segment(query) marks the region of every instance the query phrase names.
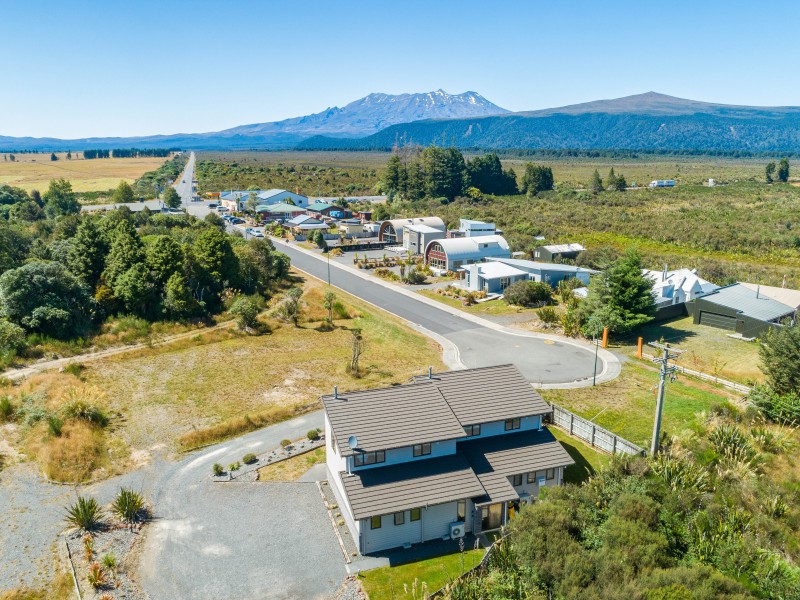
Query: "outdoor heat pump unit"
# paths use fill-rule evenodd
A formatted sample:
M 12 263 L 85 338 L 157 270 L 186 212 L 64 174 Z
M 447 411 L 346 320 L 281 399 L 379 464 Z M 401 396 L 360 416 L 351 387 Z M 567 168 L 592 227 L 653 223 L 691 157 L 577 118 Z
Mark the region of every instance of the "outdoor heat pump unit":
M 520 506 L 521 505 L 528 504 L 532 504 L 532 499 L 529 493 L 523 493 L 519 495 Z
M 456 539 L 464 537 L 465 533 L 465 526 L 464 522 L 452 522 L 450 525 L 450 539 Z

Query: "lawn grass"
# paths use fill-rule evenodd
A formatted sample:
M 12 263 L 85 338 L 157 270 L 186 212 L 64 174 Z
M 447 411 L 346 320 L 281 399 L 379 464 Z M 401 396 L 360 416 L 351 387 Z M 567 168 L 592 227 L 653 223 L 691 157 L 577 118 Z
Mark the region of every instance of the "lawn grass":
M 612 381 L 595 387 L 561 390 L 542 390 L 541 394 L 549 402 L 555 403 L 589 420 L 642 447 L 648 447 L 652 432 L 658 377 L 658 371 L 649 364 L 636 361 L 623 364 L 621 375 Z M 676 382 L 668 382 L 663 412 L 662 431 L 668 434 L 676 434 L 697 424 L 700 419 L 698 413 L 709 410 L 712 406 L 729 401 L 734 402 L 741 396 L 722 388 L 716 387 L 681 375 Z
M 425 593 L 431 593 L 439 589 L 451 580 L 477 565 L 485 554 L 485 549 L 475 549 L 396 566 L 388 566 L 362 572 L 358 576 L 371 600 L 392 600 L 421 598 L 425 597 Z
M 317 464 L 325 462 L 326 456 L 325 448 L 321 447 L 311 451 L 274 464 L 268 465 L 258 470 L 258 481 L 281 481 L 288 482 L 295 481 L 312 467 Z
M 49 154 L 18 154 L 14 162 L 0 160 L 0 183 L 22 188 L 28 191 L 36 189 L 43 193 L 52 179 L 64 178 L 70 181 L 75 192 L 103 191 L 116 188 L 122 179 L 131 184 L 144 173 L 156 169 L 168 159 L 157 157 L 96 159 L 87 160 L 75 158 L 75 153 L 72 160 L 66 160 L 66 153 L 57 153 L 59 161 L 51 161 Z
M 462 300 L 440 294 L 431 289 L 421 289 L 418 293 L 426 297 L 469 313 L 481 316 L 498 316 L 525 315 L 532 319 L 536 319 L 536 314 L 534 309 L 527 309 L 507 304 L 504 300 L 500 299 L 489 300 L 469 306 L 464 305 Z
M 678 362 L 681 366 L 745 384 L 763 381 L 763 375 L 759 367 L 759 342 L 748 342 L 730 337 L 732 332 L 704 325 L 694 324 L 691 317 L 683 317 L 669 322 L 653 323 L 638 329 L 633 336 L 623 341 L 623 349 L 632 356 L 636 352 L 636 338 L 640 336 L 647 342 L 663 340 L 684 351 Z M 645 347 L 646 352 L 653 354 L 655 349 Z
M 565 431 L 551 424 L 548 429 L 563 446 L 575 463 L 565 468 L 564 479 L 565 483 L 581 484 L 609 463 L 612 458 L 608 455 L 600 452 L 586 444 L 581 440 L 570 435 Z

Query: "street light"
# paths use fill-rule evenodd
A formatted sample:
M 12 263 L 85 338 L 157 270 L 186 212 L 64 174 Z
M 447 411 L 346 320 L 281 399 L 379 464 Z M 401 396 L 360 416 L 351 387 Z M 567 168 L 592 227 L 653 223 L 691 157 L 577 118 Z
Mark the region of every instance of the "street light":
M 330 267 L 330 250 L 328 249 L 326 253 L 327 259 L 327 270 L 328 286 L 332 285 L 331 284 Z

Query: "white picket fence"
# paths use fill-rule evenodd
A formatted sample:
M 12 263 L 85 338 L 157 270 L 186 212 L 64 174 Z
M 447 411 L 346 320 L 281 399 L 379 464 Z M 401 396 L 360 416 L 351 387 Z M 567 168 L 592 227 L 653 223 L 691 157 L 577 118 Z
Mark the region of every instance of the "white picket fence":
M 553 412 L 552 420 L 554 424 L 560 427 L 574 436 L 584 440 L 592 446 L 614 455 L 619 453 L 631 455 L 645 455 L 645 450 L 608 430 L 557 405 L 551 404 Z
M 702 372 L 694 370 L 678 365 L 674 365 L 679 373 L 685 374 L 702 380 L 714 383 L 744 394 L 748 394 L 752 389 L 748 386 L 727 380 Z M 653 360 L 654 356 L 646 353 L 642 353 L 643 358 L 649 360 Z

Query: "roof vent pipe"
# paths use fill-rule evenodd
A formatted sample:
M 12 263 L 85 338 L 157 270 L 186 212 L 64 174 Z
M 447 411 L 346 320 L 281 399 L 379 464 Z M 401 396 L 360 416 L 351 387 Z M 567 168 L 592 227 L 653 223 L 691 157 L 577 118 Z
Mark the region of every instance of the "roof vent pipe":
M 338 386 L 334 386 L 334 399 L 338 399 Z
M 428 379 L 431 380 L 432 378 L 432 368 L 433 367 L 429 366 L 428 371 Z

